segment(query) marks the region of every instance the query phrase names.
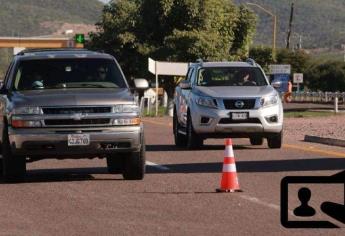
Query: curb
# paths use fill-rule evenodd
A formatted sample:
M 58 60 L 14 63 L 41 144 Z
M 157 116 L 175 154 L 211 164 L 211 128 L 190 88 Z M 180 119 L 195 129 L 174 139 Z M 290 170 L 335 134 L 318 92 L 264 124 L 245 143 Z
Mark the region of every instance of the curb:
M 345 140 L 329 138 L 324 138 L 316 136 L 305 135 L 304 140 L 306 142 L 311 142 L 323 144 L 334 146 L 336 146 L 345 147 Z

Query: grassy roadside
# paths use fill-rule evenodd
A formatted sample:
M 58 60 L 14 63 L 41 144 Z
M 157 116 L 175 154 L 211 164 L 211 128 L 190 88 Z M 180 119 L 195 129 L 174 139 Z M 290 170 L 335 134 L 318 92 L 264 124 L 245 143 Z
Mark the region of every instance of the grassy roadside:
M 332 111 L 287 111 L 285 112 L 284 113 L 284 117 L 287 118 L 301 118 L 318 117 L 323 117 L 334 116 L 345 115 L 344 113 L 340 113 L 336 114 Z

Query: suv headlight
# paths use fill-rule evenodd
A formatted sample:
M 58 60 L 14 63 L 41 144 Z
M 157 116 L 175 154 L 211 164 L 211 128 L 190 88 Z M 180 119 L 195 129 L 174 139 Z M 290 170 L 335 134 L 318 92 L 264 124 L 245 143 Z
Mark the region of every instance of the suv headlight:
M 37 107 L 17 107 L 19 108 L 15 108 L 12 112 L 12 114 L 19 115 L 37 115 L 42 114 L 42 112 L 41 108 Z
M 140 114 L 140 110 L 139 106 L 132 104 L 119 104 L 121 105 L 116 105 L 112 107 L 112 112 L 120 115 L 120 117 L 118 118 L 114 118 L 112 122 L 113 122 L 113 125 L 118 126 L 123 126 L 140 125 L 141 121 Z
M 278 102 L 278 95 L 271 95 L 273 96 L 268 96 L 261 98 L 260 102 L 262 107 L 264 107 L 277 104 Z
M 115 113 L 139 113 L 140 111 L 139 107 L 136 105 L 115 105 L 114 107 L 113 105 L 112 112 Z
M 196 97 L 196 102 L 198 105 L 212 108 L 217 108 L 217 105 L 216 100 L 210 97 L 205 97 L 200 96 Z

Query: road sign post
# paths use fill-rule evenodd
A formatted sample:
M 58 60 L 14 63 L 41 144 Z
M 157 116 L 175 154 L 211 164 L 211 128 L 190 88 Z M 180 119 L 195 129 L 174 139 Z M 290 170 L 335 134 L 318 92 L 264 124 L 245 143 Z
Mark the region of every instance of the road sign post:
M 294 73 L 293 76 L 293 83 L 296 83 L 297 85 L 297 92 L 300 92 L 300 84 L 303 83 L 303 73 Z

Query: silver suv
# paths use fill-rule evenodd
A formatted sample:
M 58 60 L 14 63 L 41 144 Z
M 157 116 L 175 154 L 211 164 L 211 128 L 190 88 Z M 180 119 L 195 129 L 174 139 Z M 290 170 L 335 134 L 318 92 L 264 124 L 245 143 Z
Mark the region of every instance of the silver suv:
M 141 120 L 139 107 L 115 58 L 110 55 L 86 50 L 67 49 L 55 50 L 30 50 L 24 51 L 15 56 L 9 67 L 1 89 L 0 104 L 0 139 L 2 150 L 2 161 L 0 158 L 0 166 L 4 179 L 8 181 L 22 181 L 26 173 L 26 163 L 48 158 L 106 158 L 109 173 L 122 173 L 125 179 L 143 179 L 145 171 L 145 149 L 143 125 Z
M 283 125 L 283 110 L 281 101 L 279 96 L 275 89 L 270 85 L 261 67 L 252 59 L 248 59 L 247 62 L 205 62 L 199 61 L 190 65 L 187 73 L 186 80 L 182 81 L 177 87 L 175 91 L 173 125 L 174 138 L 176 146 L 186 146 L 189 148 L 196 148 L 202 146 L 205 139 L 210 138 L 223 138 L 227 137 L 242 138 L 249 138 L 252 145 L 263 145 L 263 138 L 267 138 L 269 148 L 281 148 L 283 135 L 282 131 Z

